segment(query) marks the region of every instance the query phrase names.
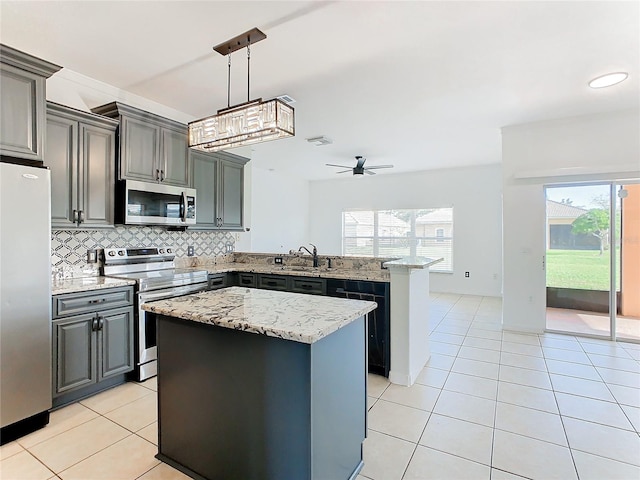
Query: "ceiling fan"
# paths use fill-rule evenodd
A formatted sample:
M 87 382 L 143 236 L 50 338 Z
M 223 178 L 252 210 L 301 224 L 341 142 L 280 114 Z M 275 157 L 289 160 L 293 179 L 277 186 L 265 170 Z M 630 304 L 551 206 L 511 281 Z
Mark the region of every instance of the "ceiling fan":
M 393 165 L 380 165 L 368 167 L 365 167 L 366 158 L 362 156 L 355 156 L 357 163 L 355 167 L 351 167 L 342 165 L 330 164 L 325 164 L 328 166 L 343 168 L 347 169 L 342 171 L 336 172 L 338 174 L 347 172 L 352 171 L 353 175 L 362 175 L 366 173 L 370 175 L 374 175 L 376 173 L 371 170 L 377 169 L 388 168 L 393 168 Z

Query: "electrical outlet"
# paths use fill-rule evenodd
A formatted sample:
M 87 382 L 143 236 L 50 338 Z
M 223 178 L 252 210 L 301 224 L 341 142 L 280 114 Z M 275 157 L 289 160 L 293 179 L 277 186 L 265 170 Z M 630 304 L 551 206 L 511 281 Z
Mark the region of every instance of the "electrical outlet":
M 274 259 L 274 263 L 278 265 L 282 265 L 283 263 L 283 258 L 281 257 L 275 257 Z
M 226 246 L 226 253 L 230 253 L 235 251 L 234 250 L 235 247 L 233 243 L 227 243 Z
M 194 256 L 194 246 L 188 246 L 187 251 L 187 256 Z
M 97 261 L 97 250 L 95 249 L 88 249 L 87 252 L 87 263 L 96 263 Z
M 469 278 L 470 276 L 470 272 L 466 271 L 465 274 L 465 278 Z

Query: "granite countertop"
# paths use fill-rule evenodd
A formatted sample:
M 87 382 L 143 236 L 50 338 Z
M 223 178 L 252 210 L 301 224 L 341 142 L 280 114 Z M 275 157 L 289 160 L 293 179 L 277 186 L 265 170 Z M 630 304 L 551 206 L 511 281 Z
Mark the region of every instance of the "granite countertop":
M 245 263 L 234 262 L 214 265 L 203 265 L 196 269 L 207 269 L 210 274 L 232 272 L 274 274 L 310 277 L 360 280 L 386 282 L 390 281 L 389 273 L 387 269 L 370 270 L 318 267 L 308 267 L 269 265 L 254 263 Z
M 213 291 L 203 292 L 170 299 L 146 303 L 142 306 L 143 310 L 171 317 L 280 338 L 308 344 L 314 343 L 376 308 L 377 304 L 373 302 L 276 291 L 253 289 L 242 287 L 231 287 Z
M 444 258 L 439 258 L 435 259 L 426 257 L 416 256 L 411 257 L 405 257 L 395 260 L 385 262 L 384 266 L 388 268 L 391 267 L 399 267 L 406 268 L 423 269 L 427 268 L 432 265 L 440 262 L 444 260 Z
M 52 281 L 52 295 L 71 293 L 75 293 L 94 290 L 117 287 L 135 285 L 135 280 L 130 280 L 114 278 L 100 276 L 98 277 L 89 277 L 71 278 Z

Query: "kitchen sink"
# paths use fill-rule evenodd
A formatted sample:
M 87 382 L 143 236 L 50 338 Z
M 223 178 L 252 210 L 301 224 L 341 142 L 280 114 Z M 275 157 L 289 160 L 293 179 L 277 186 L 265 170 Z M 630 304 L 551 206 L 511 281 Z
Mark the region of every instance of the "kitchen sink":
M 303 271 L 313 272 L 322 271 L 327 269 L 324 267 L 301 266 L 283 266 L 279 268 L 283 271 L 298 271 L 305 272 Z

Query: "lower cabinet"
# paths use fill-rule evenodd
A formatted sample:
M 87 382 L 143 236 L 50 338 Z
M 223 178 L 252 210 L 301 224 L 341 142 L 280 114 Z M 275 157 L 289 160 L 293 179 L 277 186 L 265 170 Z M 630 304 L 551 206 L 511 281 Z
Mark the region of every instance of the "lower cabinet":
M 52 374 L 54 406 L 59 406 L 124 381 L 124 374 L 133 370 L 134 364 L 134 317 L 133 304 L 116 308 L 100 309 L 100 305 L 108 304 L 108 300 L 114 297 L 114 293 L 133 299 L 132 288 L 123 290 L 105 289 L 102 293 L 78 294 L 76 299 L 73 294 L 54 296 L 53 303 L 60 305 L 63 301 L 87 305 L 84 312 L 54 318 L 52 322 L 52 334 L 53 370 Z
M 223 273 L 219 274 L 208 274 L 208 290 L 215 290 L 223 288 L 229 286 L 228 277 L 228 273 Z
M 385 282 L 333 279 L 327 279 L 326 295 L 336 297 L 372 301 L 377 303 L 378 307 L 368 314 L 368 324 L 367 328 L 368 340 L 368 372 L 388 377 L 390 368 L 390 284 Z

